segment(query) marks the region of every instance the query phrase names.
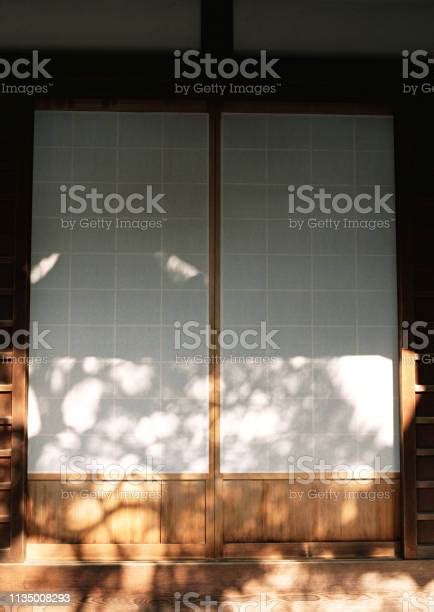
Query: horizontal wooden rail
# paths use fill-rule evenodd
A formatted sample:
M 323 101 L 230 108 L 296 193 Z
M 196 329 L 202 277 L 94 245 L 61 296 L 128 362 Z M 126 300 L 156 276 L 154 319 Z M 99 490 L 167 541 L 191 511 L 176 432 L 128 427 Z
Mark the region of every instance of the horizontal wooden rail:
M 415 387 L 415 392 L 418 393 L 434 393 L 434 385 L 424 385 L 416 384 Z
M 419 481 L 420 480 L 416 481 L 416 488 L 420 488 L 418 489 L 425 488 L 434 488 L 434 480 L 425 480 Z

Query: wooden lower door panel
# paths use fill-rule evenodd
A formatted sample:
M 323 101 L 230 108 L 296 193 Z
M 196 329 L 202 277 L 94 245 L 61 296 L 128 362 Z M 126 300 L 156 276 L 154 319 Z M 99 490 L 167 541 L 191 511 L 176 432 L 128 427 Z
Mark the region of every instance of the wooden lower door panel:
M 207 496 L 211 491 L 207 480 L 110 481 L 78 481 L 42 480 L 30 479 L 28 485 L 28 529 L 27 560 L 55 558 L 66 560 L 76 559 L 85 560 L 153 559 L 157 558 L 206 557 L 210 548 L 209 535 L 211 531 L 206 514 Z
M 109 481 L 64 482 L 43 479 L 29 479 L 28 494 L 28 531 L 27 560 L 80 560 L 84 561 L 139 560 L 173 558 L 211 558 L 214 553 L 213 480 Z M 334 480 L 328 485 L 315 480 L 310 484 L 291 484 L 285 479 L 247 478 L 223 480 L 221 502 L 215 509 L 222 521 L 222 544 L 217 547 L 225 558 L 356 557 L 393 557 L 399 553 L 399 479 L 395 478 L 391 483 L 377 483 L 371 480 L 344 482 Z
M 325 556 L 330 557 L 385 556 L 396 556 L 399 546 L 399 480 L 395 479 L 390 483 L 377 483 L 372 480 L 344 482 L 334 480 L 328 485 L 315 480 L 310 484 L 293 484 L 284 479 L 237 479 L 223 480 L 222 504 L 223 508 L 223 557 L 259 557 Z

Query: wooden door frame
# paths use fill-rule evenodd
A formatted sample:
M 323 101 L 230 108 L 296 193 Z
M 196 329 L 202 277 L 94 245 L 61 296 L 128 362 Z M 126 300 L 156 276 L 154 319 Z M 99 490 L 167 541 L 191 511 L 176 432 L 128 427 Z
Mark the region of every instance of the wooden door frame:
M 335 103 L 311 103 L 272 101 L 230 101 L 216 102 L 165 100 L 146 100 L 142 101 L 119 99 L 110 100 L 70 99 L 53 99 L 40 100 L 36 105 L 36 110 L 159 112 L 194 112 L 207 113 L 209 118 L 209 269 L 210 279 L 209 302 L 209 319 L 213 329 L 220 331 L 220 281 L 221 233 L 221 122 L 223 113 L 318 114 L 396 114 L 390 105 L 379 104 Z M 270 473 L 240 474 L 221 474 L 220 469 L 220 379 L 219 348 L 210 351 L 210 368 L 209 372 L 210 390 L 209 413 L 209 470 L 207 474 L 164 474 L 162 480 L 186 479 L 191 480 L 206 479 L 207 504 L 206 509 L 206 543 L 203 557 L 216 559 L 228 556 L 224 552 L 223 513 L 224 504 L 223 493 L 224 481 L 237 479 L 280 480 L 283 475 Z M 283 545 L 282 550 L 288 555 L 305 556 L 302 549 L 305 543 L 297 543 L 293 546 Z M 348 555 L 360 556 L 360 546 L 348 542 L 346 546 Z M 400 296 L 405 289 L 400 275 L 398 284 Z M 401 242 L 397 240 L 397 256 L 401 262 Z M 255 556 L 253 549 L 247 549 L 241 556 Z M 267 555 L 263 546 L 258 548 L 260 554 Z M 335 543 L 337 553 L 343 547 Z M 320 543 L 311 549 L 322 549 Z M 30 236 L 27 241 L 30 252 Z M 177 559 L 177 552 L 174 548 L 173 553 Z M 48 475 L 47 480 L 57 475 Z M 399 323 L 402 316 L 400 307 Z M 402 399 L 400 403 L 402 415 Z

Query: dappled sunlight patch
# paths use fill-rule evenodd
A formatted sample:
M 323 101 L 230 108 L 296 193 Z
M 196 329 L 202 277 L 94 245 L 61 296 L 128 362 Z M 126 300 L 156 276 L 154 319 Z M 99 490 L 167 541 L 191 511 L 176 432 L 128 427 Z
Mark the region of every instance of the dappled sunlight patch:
M 200 271 L 194 266 L 178 256 L 173 254 L 167 256 L 163 256 L 164 264 L 165 269 L 171 277 L 174 282 L 180 283 L 186 280 L 192 279 L 200 274 Z
M 162 438 L 170 438 L 176 431 L 178 424 L 178 418 L 174 414 L 158 411 L 151 415 L 140 419 L 135 430 L 135 438 L 144 446 L 151 444 Z
M 31 284 L 36 284 L 45 277 L 49 274 L 49 273 L 55 266 L 60 257 L 60 253 L 54 253 L 42 259 L 31 269 L 30 278 Z
M 148 364 L 138 364 L 131 361 L 121 360 L 115 360 L 110 373 L 112 379 L 118 384 L 120 389 L 125 395 L 132 396 L 147 392 L 151 389 L 153 381 L 156 375 L 155 366 Z
M 208 376 L 199 378 L 195 377 L 188 382 L 186 386 L 186 392 L 187 396 L 193 400 L 198 401 L 207 401 L 209 392 L 209 383 Z
M 357 519 L 359 509 L 357 503 L 355 499 L 346 500 L 341 503 L 340 517 L 340 521 L 342 525 L 348 525 Z
M 100 379 L 94 378 L 88 378 L 77 384 L 66 394 L 62 407 L 63 417 L 65 425 L 70 427 L 81 434 L 91 429 L 95 424 L 97 420 L 100 403 L 104 390 L 104 384 Z
M 332 465 L 344 463 L 353 466 L 364 465 L 373 468 L 380 462 L 393 470 L 397 460 L 394 383 L 394 369 L 392 360 L 380 355 L 346 355 L 339 357 L 310 358 L 301 356 L 285 359 L 276 357 L 268 364 L 259 366 L 246 364 L 223 365 L 222 405 L 222 457 L 225 471 L 236 471 L 243 469 L 254 471 L 284 471 L 289 453 L 296 456 L 309 455 Z M 288 444 L 281 443 L 285 438 Z
M 41 430 L 41 417 L 37 397 L 32 387 L 29 387 L 28 398 L 28 424 L 27 433 L 29 438 L 37 435 Z
M 85 530 L 104 522 L 104 508 L 101 502 L 96 499 L 84 499 L 76 498 L 66 507 L 64 517 L 65 525 L 68 530 L 79 531 Z

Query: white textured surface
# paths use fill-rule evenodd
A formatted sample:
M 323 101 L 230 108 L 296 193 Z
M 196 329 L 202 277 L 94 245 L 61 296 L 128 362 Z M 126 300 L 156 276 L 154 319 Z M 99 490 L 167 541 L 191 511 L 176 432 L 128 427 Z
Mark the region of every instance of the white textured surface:
M 195 319 L 205 324 L 208 316 L 208 288 L 207 117 L 201 115 L 111 113 L 36 112 L 33 220 L 31 318 L 50 331 L 48 338 L 53 350 L 35 350 L 31 356 L 48 358 L 48 364 L 30 368 L 30 409 L 29 472 L 58 472 L 60 457 L 79 455 L 107 465 L 145 465 L 149 456 L 167 472 L 181 471 L 202 472 L 208 469 L 208 374 L 206 365 L 175 364 L 173 320 Z M 146 184 L 153 184 L 155 193 L 165 193 L 163 229 L 61 230 L 59 184 L 94 186 L 102 193 L 146 193 Z M 68 218 L 98 218 L 96 214 L 89 212 Z M 133 216 L 145 219 L 160 217 L 155 213 Z
M 334 193 L 364 194 L 380 183 L 383 193 L 393 192 L 393 121 L 387 117 L 226 115 L 223 128 L 223 186 L 222 327 L 250 328 L 266 320 L 268 329 L 278 329 L 275 338 L 280 350 L 254 351 L 255 358 L 273 358 L 273 363 L 230 363 L 231 354 L 222 368 L 222 469 L 226 472 L 287 471 L 289 456 L 312 455 L 313 461 L 357 467 L 362 464 L 388 466 L 399 471 L 398 411 L 396 377 L 397 351 L 397 314 L 395 244 L 395 223 L 385 230 L 317 230 L 313 229 L 291 230 L 288 226 L 288 185 L 310 184 Z M 323 215 L 316 212 L 296 218 L 343 218 L 339 214 Z M 241 358 L 253 355 L 247 350 L 237 352 Z M 387 214 L 367 216 L 388 219 Z

